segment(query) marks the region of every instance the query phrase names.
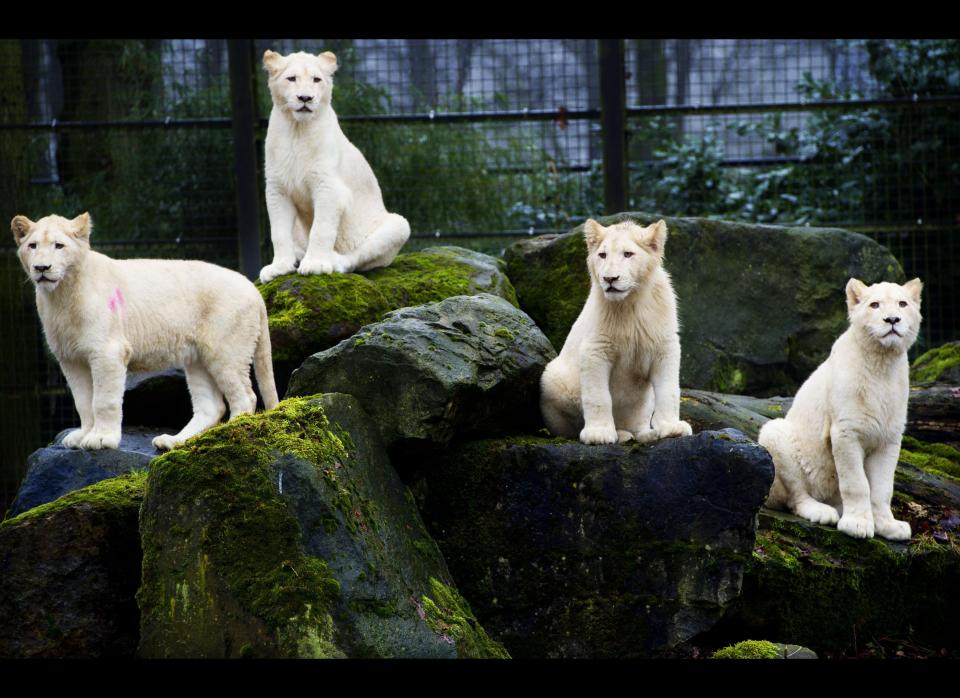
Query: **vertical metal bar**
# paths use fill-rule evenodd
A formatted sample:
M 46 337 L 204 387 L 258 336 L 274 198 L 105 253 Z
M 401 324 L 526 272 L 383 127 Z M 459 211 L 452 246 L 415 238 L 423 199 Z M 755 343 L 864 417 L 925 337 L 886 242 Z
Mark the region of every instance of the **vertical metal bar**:
M 611 214 L 627 210 L 626 107 L 624 64 L 625 56 L 624 40 L 598 40 L 600 82 L 601 120 L 603 147 L 604 195 L 605 213 Z
M 257 278 L 261 267 L 260 244 L 259 205 L 255 135 L 255 125 L 257 121 L 253 91 L 254 74 L 252 68 L 253 40 L 231 40 L 228 44 L 228 50 L 232 109 L 235 177 L 236 181 L 239 255 L 241 272 L 251 279 Z

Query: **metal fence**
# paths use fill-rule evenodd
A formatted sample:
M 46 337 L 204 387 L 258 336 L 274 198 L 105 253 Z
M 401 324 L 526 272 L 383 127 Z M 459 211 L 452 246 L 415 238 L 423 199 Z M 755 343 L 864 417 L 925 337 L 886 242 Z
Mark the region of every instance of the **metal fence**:
M 93 246 L 114 256 L 198 257 L 249 271 L 271 255 L 262 186 L 262 146 L 270 102 L 260 61 L 263 51 L 335 51 L 339 61 L 333 102 L 347 136 L 361 149 L 377 173 L 388 208 L 404 214 L 413 226 L 410 250 L 436 243 L 461 244 L 497 254 L 517 236 L 568 230 L 589 215 L 631 209 L 782 224 L 843 226 L 872 236 L 895 252 L 908 273 L 926 281 L 925 326 L 918 350 L 960 337 L 957 312 L 960 211 L 960 77 L 960 41 L 701 40 L 264 40 L 0 41 L 0 216 L 92 213 L 95 224 Z M 0 472 L 0 504 L 8 500 L 22 475 L 26 455 L 75 420 L 63 379 L 41 341 L 32 292 L 9 246 L 0 258 L 0 316 L 4 442 Z

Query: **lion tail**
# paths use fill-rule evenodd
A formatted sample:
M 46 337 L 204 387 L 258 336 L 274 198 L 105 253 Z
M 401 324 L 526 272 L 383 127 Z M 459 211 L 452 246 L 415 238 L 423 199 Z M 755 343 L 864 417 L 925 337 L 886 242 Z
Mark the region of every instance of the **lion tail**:
M 275 384 L 272 360 L 272 348 L 267 313 L 265 305 L 261 300 L 260 307 L 260 334 L 257 341 L 254 357 L 254 370 L 258 386 L 266 409 L 268 410 L 276 407 L 279 401 Z

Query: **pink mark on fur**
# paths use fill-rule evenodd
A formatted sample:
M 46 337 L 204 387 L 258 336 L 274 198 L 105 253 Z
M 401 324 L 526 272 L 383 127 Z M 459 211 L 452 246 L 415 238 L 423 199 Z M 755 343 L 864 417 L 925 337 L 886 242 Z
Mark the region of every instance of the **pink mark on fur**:
M 125 303 L 123 295 L 120 289 L 116 288 L 114 292 L 108 300 L 108 306 L 111 313 L 116 313 L 118 309 L 122 309 Z

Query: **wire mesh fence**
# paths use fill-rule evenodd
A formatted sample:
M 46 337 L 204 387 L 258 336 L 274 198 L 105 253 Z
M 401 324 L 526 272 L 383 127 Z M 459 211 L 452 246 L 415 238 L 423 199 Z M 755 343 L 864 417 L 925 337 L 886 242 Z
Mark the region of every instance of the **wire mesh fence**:
M 924 332 L 917 350 L 959 337 L 957 232 L 960 227 L 959 41 L 685 40 L 625 40 L 623 67 L 627 123 L 627 207 L 670 215 L 704 216 L 789 225 L 841 226 L 865 233 L 892 249 L 909 275 L 925 280 Z M 262 200 L 262 142 L 271 105 L 260 58 L 264 50 L 335 52 L 339 63 L 333 101 L 344 131 L 368 158 L 380 182 L 387 207 L 409 218 L 414 232 L 408 250 L 435 244 L 458 244 L 497 254 L 514 238 L 542 232 L 561 232 L 605 211 L 601 79 L 599 42 L 590 40 L 261 39 L 242 43 L 252 55 L 253 133 L 258 145 L 258 190 Z M 20 212 L 35 218 L 54 212 L 72 217 L 87 209 L 94 218 L 93 247 L 116 257 L 192 257 L 238 267 L 238 159 L 230 68 L 233 48 L 224 40 L 0 41 L 0 212 L 5 221 Z M 11 247 L 0 256 L 2 386 L 5 433 L 0 499 L 8 502 L 22 473 L 26 455 L 76 419 L 59 370 L 43 344 L 32 293 Z M 267 217 L 261 200 L 257 227 L 263 257 L 271 255 Z

